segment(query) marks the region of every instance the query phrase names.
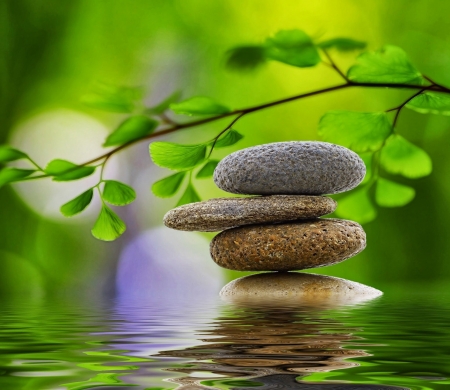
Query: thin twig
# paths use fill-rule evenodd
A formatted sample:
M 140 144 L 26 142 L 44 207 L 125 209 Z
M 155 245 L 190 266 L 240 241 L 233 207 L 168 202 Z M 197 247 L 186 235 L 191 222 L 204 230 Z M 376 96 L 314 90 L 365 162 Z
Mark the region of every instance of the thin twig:
M 329 65 L 347 82 L 349 82 L 349 80 L 347 77 L 340 69 L 336 64 L 326 49 L 322 48 L 322 50 L 329 62 Z

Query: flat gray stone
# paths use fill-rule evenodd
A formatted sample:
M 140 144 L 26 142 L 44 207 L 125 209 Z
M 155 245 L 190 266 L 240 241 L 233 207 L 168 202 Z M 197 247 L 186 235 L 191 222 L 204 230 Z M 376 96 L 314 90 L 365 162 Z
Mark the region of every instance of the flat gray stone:
M 225 230 L 214 237 L 210 245 L 210 252 L 213 259 L 219 266 L 229 269 L 241 271 L 286 271 L 307 269 L 332 265 L 354 256 L 363 250 L 366 245 L 366 236 L 362 227 L 356 222 L 338 219 L 312 219 L 309 220 L 267 225 L 249 225 Z
M 220 161 L 214 172 L 214 181 L 218 187 L 227 192 L 239 194 L 256 194 L 260 195 L 283 194 L 312 195 L 331 194 L 347 191 L 357 186 L 363 179 L 366 171 L 364 163 L 358 155 L 345 147 L 323 142 L 302 142 L 292 141 L 266 144 L 240 150 L 229 155 Z
M 164 217 L 164 224 L 169 228 L 188 231 L 220 231 L 243 225 L 266 223 L 272 223 L 319 217 L 333 212 L 338 204 L 331 198 L 320 196 L 284 195 L 265 196 L 242 198 L 218 198 L 184 205 L 169 211 Z
M 223 287 L 220 293 L 222 299 L 235 303 L 264 304 L 276 304 L 285 303 L 313 305 L 331 305 L 352 304 L 372 299 L 382 295 L 382 292 L 374 288 L 355 282 L 335 277 L 299 272 L 277 272 L 258 274 L 247 276 L 234 280 Z

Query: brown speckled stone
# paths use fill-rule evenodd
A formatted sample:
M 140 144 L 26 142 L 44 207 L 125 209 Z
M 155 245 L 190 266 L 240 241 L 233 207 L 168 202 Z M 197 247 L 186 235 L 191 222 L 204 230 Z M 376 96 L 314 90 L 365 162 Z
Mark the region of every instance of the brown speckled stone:
M 164 217 L 164 224 L 169 228 L 188 231 L 219 231 L 238 226 L 253 224 L 289 221 L 317 217 L 328 214 L 334 211 L 336 207 L 336 201 L 330 198 L 320 196 L 282 195 L 242 198 L 220 198 L 184 205 L 169 211 Z
M 265 144 L 240 150 L 225 157 L 217 166 L 214 173 L 214 181 L 218 187 L 228 192 L 240 194 L 273 195 L 271 194 L 311 195 L 332 194 L 347 191 L 357 186 L 363 179 L 366 171 L 364 163 L 356 153 L 344 147 L 324 142 L 307 142 L 291 141 Z
M 234 280 L 222 288 L 220 295 L 224 300 L 236 303 L 259 303 L 264 304 L 277 303 L 281 300 L 293 303 L 303 303 L 319 305 L 323 304 L 332 303 L 344 304 L 353 303 L 375 298 L 383 294 L 381 291 L 362 284 L 339 278 L 321 275 L 305 273 L 286 272 L 278 273 L 265 273 L 247 276 Z
M 211 256 L 217 264 L 225 268 L 242 271 L 281 271 L 298 270 L 332 265 L 354 256 L 365 248 L 366 242 L 365 232 L 357 222 L 337 219 L 316 219 L 299 222 L 270 225 L 250 225 L 226 230 L 215 236 L 210 245 Z

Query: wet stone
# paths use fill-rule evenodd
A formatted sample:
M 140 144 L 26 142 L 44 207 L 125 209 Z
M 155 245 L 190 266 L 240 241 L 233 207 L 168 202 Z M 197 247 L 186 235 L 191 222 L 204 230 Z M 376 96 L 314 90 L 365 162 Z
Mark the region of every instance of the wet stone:
M 362 284 L 344 279 L 322 275 L 308 273 L 284 272 L 276 272 L 274 273 L 264 273 L 247 276 L 234 280 L 223 287 L 220 293 L 221 297 L 225 300 L 237 303 L 247 303 L 276 304 L 281 300 L 292 303 L 300 303 L 317 305 L 326 304 L 351 304 L 375 298 L 383 294 L 381 291 Z
M 226 230 L 215 236 L 210 245 L 211 256 L 218 265 L 228 269 L 243 271 L 282 271 L 299 270 L 326 266 L 338 263 L 355 255 L 362 251 L 366 245 L 366 236 L 364 231 L 358 223 L 351 221 L 336 219 L 316 219 L 304 221 L 269 225 L 250 225 Z
M 164 218 L 164 224 L 169 228 L 188 231 L 219 231 L 239 226 L 253 224 L 280 222 L 319 217 L 333 212 L 337 204 L 333 199 L 320 196 L 275 195 L 269 196 L 242 198 L 220 198 L 184 205 L 169 211 Z
M 266 144 L 244 149 L 233 153 L 224 158 L 217 166 L 214 173 L 214 181 L 218 187 L 229 193 L 267 195 L 280 194 L 315 195 L 339 193 L 350 190 L 358 185 L 363 180 L 365 173 L 365 165 L 358 155 L 345 147 L 323 142 L 304 142 L 292 141 Z

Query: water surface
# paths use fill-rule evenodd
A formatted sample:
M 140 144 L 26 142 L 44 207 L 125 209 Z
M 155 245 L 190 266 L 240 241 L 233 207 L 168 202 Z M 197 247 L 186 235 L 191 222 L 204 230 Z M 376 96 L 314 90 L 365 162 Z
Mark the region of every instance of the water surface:
M 0 305 L 1 324 L 0 333 L 0 389 L 116 389 L 127 387 L 139 389 L 246 389 L 257 387 L 264 389 L 373 389 L 396 388 L 419 389 L 450 389 L 450 383 L 450 295 L 432 286 L 419 288 L 406 286 L 386 293 L 381 297 L 369 302 L 345 306 L 234 305 L 224 303 L 217 297 L 206 297 L 190 302 L 177 301 L 146 304 L 139 302 L 113 301 L 100 304 L 64 302 L 28 303 L 24 301 L 4 302 Z

